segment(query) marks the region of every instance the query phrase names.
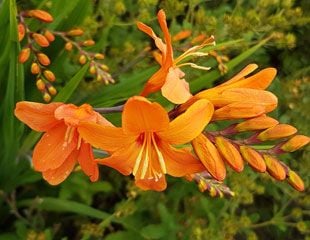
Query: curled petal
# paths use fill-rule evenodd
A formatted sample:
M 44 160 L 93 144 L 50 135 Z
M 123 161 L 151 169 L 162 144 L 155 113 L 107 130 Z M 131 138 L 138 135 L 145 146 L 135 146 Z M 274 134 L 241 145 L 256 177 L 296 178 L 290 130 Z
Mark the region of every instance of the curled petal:
M 249 164 L 253 169 L 259 172 L 265 172 L 266 170 L 266 166 L 265 162 L 263 158 L 258 152 L 251 148 L 246 146 L 241 146 L 240 149 L 241 153 L 243 157 Z
M 163 175 L 158 179 L 136 179 L 135 182 L 136 185 L 143 190 L 149 190 L 162 191 L 166 189 L 167 185 L 166 180 L 164 175 Z
M 56 103 L 44 104 L 32 102 L 22 101 L 23 102 L 18 102 L 16 105 L 15 112 L 14 112 L 16 117 L 27 125 L 34 130 L 39 131 L 47 131 L 60 122 L 55 118 L 54 113 L 56 109 L 62 105 L 64 104 L 62 103 Z
M 262 141 L 273 140 L 290 136 L 296 133 L 297 131 L 298 130 L 294 127 L 290 125 L 286 124 L 279 124 L 275 126 L 265 130 L 258 135 L 257 138 L 258 139 Z
M 162 68 L 159 69 L 159 70 L 152 75 L 145 85 L 141 93 L 139 94 L 142 96 L 147 96 L 151 93 L 153 93 L 159 91 L 164 84 L 166 79 L 167 74 L 167 70 L 165 70 Z
M 213 106 L 208 100 L 201 99 L 189 107 L 186 112 L 180 115 L 169 124 L 169 128 L 166 130 L 158 133 L 159 137 L 165 141 L 171 144 L 183 144 L 189 142 L 200 134 L 209 122 L 212 116 L 213 112 Z
M 286 171 L 284 167 L 278 160 L 273 157 L 269 155 L 265 155 L 262 157 L 264 157 L 266 164 L 267 168 L 267 172 L 273 177 L 277 180 L 281 181 L 285 179 L 286 177 Z

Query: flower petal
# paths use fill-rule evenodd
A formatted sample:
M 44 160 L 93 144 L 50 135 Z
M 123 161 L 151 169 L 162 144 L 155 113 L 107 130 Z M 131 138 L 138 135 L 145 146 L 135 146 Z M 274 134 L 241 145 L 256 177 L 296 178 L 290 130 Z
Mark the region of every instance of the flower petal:
M 154 132 L 163 130 L 168 128 L 169 121 L 168 114 L 162 106 L 157 103 L 152 103 L 145 98 L 140 96 L 136 96 L 130 98 L 126 103 L 124 107 L 122 118 L 122 124 L 123 130 L 125 134 L 137 135 L 143 132 Z
M 33 163 L 35 171 L 45 171 L 51 169 L 55 169 L 61 166 L 67 158 L 77 146 L 77 135 L 74 131 L 74 134 L 73 138 L 71 142 L 67 144 L 65 141 L 65 135 L 68 127 L 64 124 L 60 123 L 45 133 L 35 147 L 33 153 Z
M 160 138 L 167 142 L 171 144 L 183 144 L 189 142 L 200 134 L 209 122 L 212 116 L 213 112 L 213 105 L 207 100 L 202 99 L 197 101 L 188 108 L 186 112 L 180 115 L 169 124 L 169 128 L 167 130 L 157 133 Z
M 133 142 L 135 139 L 134 137 L 128 136 L 124 134 L 122 129 L 120 128 L 109 126 L 103 126 L 98 124 L 86 122 L 83 122 L 79 124 L 78 128 L 77 128 L 80 135 L 85 141 L 89 143 L 93 146 L 97 148 L 99 148 L 106 151 L 114 151 Z
M 221 86 L 228 85 L 241 80 L 241 79 L 245 79 L 243 78 L 248 75 L 259 67 L 258 66 L 257 64 L 250 64 L 248 65 L 244 68 L 237 74 L 234 77 L 227 81 L 222 84 L 218 85 Z
M 166 77 L 166 80 L 164 84 L 161 89 L 162 95 L 166 98 L 171 102 L 176 104 L 180 104 L 184 103 L 192 97 L 192 95 L 190 92 L 189 88 L 189 84 L 185 80 L 180 78 L 180 74 L 181 70 L 178 68 L 169 68 L 169 71 Z
M 166 79 L 167 71 L 162 68 L 159 69 L 159 70 L 152 75 L 145 85 L 141 93 L 139 94 L 142 96 L 147 96 L 151 93 L 153 93 L 159 91 L 164 84 Z
M 98 166 L 94 159 L 94 157 L 91 146 L 90 144 L 84 142 L 84 140 L 82 140 L 77 159 L 84 173 L 88 176 L 89 176 L 90 180 L 93 182 L 97 181 L 99 177 L 99 171 Z
M 160 144 L 160 151 L 162 152 L 165 162 L 168 174 L 175 177 L 180 177 L 191 174 L 204 171 L 206 169 L 205 168 L 197 158 L 192 154 L 188 151 L 184 149 L 177 149 L 167 144 Z
M 149 190 L 162 191 L 166 189 L 167 185 L 166 180 L 164 174 L 161 178 L 157 179 L 136 179 L 135 182 L 136 185 L 143 190 Z
M 64 181 L 70 174 L 72 171 L 76 163 L 77 154 L 78 152 L 77 151 L 73 151 L 58 168 L 54 169 L 50 169 L 46 171 L 42 172 L 42 175 L 45 180 L 50 184 L 53 185 L 57 185 Z
M 60 106 L 64 104 L 62 103 L 56 103 L 44 104 L 32 102 L 22 101 L 23 102 L 18 102 L 16 105 L 15 112 L 14 112 L 16 117 L 27 125 L 34 130 L 39 131 L 47 131 L 60 122 L 60 121 L 55 118 L 54 115 L 55 110 Z

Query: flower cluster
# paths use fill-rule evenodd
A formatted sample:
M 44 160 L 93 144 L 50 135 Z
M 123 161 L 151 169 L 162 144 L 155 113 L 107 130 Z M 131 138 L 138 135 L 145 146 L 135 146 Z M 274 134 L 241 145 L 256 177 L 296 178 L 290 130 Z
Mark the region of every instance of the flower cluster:
M 18 27 L 18 39 L 21 43 L 25 38 L 25 45 L 19 54 L 18 61 L 23 64 L 24 63 L 31 59 L 32 63 L 31 64 L 31 73 L 36 76 L 36 84 L 37 88 L 42 94 L 44 101 L 48 102 L 51 101 L 51 96 L 57 95 L 57 91 L 52 84 L 56 79 L 55 74 L 48 68 L 51 63 L 50 57 L 42 52 L 42 48 L 46 48 L 50 46 L 51 43 L 55 41 L 55 37 L 59 37 L 65 41 L 65 50 L 70 51 L 74 48 L 78 51 L 79 57 L 79 63 L 83 65 L 88 62 L 90 62 L 89 73 L 94 75 L 97 81 L 105 83 L 105 84 L 114 83 L 114 80 L 108 72 L 108 67 L 100 62 L 100 61 L 104 59 L 104 55 L 100 53 L 94 53 L 84 49 L 94 45 L 95 41 L 91 39 L 77 41 L 75 38 L 83 36 L 84 32 L 82 29 L 76 28 L 63 32 L 46 29 L 36 32 L 31 31 L 27 23 L 26 18 L 32 18 L 44 23 L 51 23 L 55 19 L 47 12 L 42 10 L 34 9 L 35 10 L 24 11 L 19 14 L 18 18 L 19 22 Z M 34 56 L 31 58 L 31 54 Z
M 43 178 L 53 185 L 58 184 L 65 180 L 78 162 L 82 170 L 93 181 L 97 181 L 99 177 L 98 165 L 108 166 L 115 169 L 124 175 L 133 175 L 137 186 L 144 190 L 163 191 L 167 186 L 165 174 L 175 177 L 183 177 L 197 182 L 201 191 L 208 190 L 212 196 L 234 195 L 222 182 L 226 176 L 226 164 L 237 172 L 243 171 L 245 163 L 260 173 L 267 172 L 277 180 L 287 180 L 289 184 L 299 191 L 304 191 L 304 184 L 300 177 L 284 163 L 278 159 L 278 155 L 294 151 L 309 143 L 310 138 L 302 135 L 296 135 L 297 129 L 287 124 L 283 124 L 266 115 L 277 107 L 277 97 L 265 89 L 271 84 L 276 74 L 275 68 L 266 68 L 254 74 L 249 75 L 259 67 L 255 64 L 250 64 L 231 79 L 215 87 L 199 92 L 194 95 L 190 92 L 189 84 L 185 79 L 185 73 L 179 68 L 185 65 L 205 70 L 209 69 L 183 60 L 193 56 L 203 56 L 207 54 L 199 50 L 215 42 L 213 37 L 207 38 L 199 45 L 191 47 L 178 57 L 173 57 L 172 39 L 167 26 L 165 13 L 161 9 L 158 14 L 158 20 L 164 35 L 164 40 L 158 37 L 150 27 L 140 22 L 137 23 L 138 28 L 154 39 L 159 52 L 157 57 L 160 67 L 148 80 L 139 96 L 134 96 L 128 99 L 125 104 L 116 109 L 122 112 L 122 127 L 115 126 L 98 113 L 108 113 L 107 109 L 94 109 L 86 103 L 79 107 L 71 104 L 57 103 L 44 104 L 28 102 L 20 102 L 16 104 L 15 115 L 35 131 L 45 132 L 33 151 L 33 166 L 36 171 L 42 172 Z M 177 106 L 169 112 L 158 103 L 149 101 L 146 96 L 160 90 L 162 95 Z M 221 120 L 232 121 L 226 128 L 216 131 L 206 130 L 207 124 L 215 124 Z M 95 159 L 91 146 L 101 149 L 109 155 L 105 158 Z M 58 34 L 67 42 L 66 46 L 68 50 L 72 47 L 66 35 Z

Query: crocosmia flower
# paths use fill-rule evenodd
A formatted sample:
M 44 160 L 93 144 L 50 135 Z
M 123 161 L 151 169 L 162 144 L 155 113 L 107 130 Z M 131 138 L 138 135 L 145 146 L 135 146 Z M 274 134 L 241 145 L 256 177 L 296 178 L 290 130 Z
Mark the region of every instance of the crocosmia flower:
M 94 181 L 98 180 L 99 174 L 98 166 L 94 160 L 92 149 L 90 144 L 86 143 L 79 133 L 79 126 L 81 121 L 89 121 L 100 125 L 111 126 L 112 124 L 93 110 L 91 106 L 86 103 L 79 107 L 72 104 L 56 103 L 44 104 L 24 101 L 17 103 L 15 111 L 15 116 L 35 131 L 45 132 L 35 147 L 33 153 L 33 166 L 36 171 L 42 172 L 44 179 L 53 185 L 58 184 L 65 180 L 72 171 L 77 162 L 79 163 L 84 173 L 89 176 L 90 180 Z
M 194 173 L 203 171 L 204 167 L 197 158 L 192 155 L 186 148 L 176 148 L 172 145 L 179 145 L 188 143 L 200 134 L 211 118 L 213 113 L 213 105 L 208 101 L 203 99 L 196 102 L 183 113 L 170 122 L 168 115 L 165 109 L 157 103 L 152 103 L 145 98 L 140 96 L 136 96 L 129 99 L 125 104 L 122 116 L 122 128 L 101 125 L 89 122 L 82 123 L 79 128 L 79 132 L 83 138 L 94 146 L 109 152 L 112 156 L 102 159 L 98 159 L 98 163 L 106 165 L 114 168 L 125 175 L 134 174 L 136 185 L 145 190 L 150 189 L 160 191 L 164 190 L 166 187 L 165 173 L 175 177 L 179 177 Z

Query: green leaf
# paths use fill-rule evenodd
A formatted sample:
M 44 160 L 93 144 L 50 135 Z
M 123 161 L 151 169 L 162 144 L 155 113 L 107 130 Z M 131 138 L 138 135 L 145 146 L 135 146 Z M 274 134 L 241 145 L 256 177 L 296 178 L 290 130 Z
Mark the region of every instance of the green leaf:
M 164 225 L 158 224 L 151 224 L 141 229 L 141 234 L 146 237 L 152 239 L 158 239 L 163 238 L 166 234 L 166 229 L 162 226 Z
M 110 234 L 104 239 L 107 240 L 125 240 L 123 239 L 130 240 L 138 240 L 143 239 L 136 234 L 138 233 L 127 231 L 118 231 L 118 232 Z

